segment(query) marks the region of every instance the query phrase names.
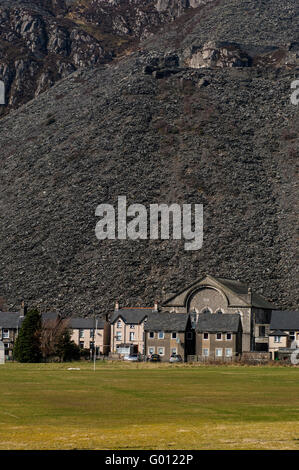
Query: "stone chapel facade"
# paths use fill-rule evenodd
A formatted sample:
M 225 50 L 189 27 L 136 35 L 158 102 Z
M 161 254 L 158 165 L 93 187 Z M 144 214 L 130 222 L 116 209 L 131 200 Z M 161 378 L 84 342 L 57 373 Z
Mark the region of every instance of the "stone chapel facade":
M 189 313 L 194 326 L 197 322 L 199 314 L 206 313 L 221 315 L 240 314 L 242 330 L 242 352 L 257 351 L 268 351 L 268 337 L 270 326 L 271 312 L 277 308 L 261 295 L 255 292 L 245 283 L 238 281 L 206 275 L 192 284 L 166 299 L 161 306 L 161 311 L 181 313 Z

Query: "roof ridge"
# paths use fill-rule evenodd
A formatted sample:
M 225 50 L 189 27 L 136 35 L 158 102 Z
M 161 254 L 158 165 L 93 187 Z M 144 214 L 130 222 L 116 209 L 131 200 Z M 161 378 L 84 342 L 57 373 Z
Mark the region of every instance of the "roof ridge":
M 136 310 L 139 309 L 137 310 L 142 309 L 154 309 L 154 307 L 122 307 L 118 309 L 121 310 L 128 310 L 132 309 Z M 119 310 L 114 310 L 117 311 Z
M 232 279 L 223 277 L 213 276 L 215 280 L 216 279 L 222 280 L 226 281 L 239 283 L 245 285 L 249 285 L 249 283 L 244 281 L 241 281 L 237 279 Z

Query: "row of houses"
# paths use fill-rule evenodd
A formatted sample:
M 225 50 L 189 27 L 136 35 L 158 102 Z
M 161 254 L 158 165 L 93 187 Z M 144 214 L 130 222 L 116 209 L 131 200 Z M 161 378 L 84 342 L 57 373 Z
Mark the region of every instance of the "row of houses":
M 71 332 L 71 339 L 83 350 L 93 351 L 95 346 L 97 349 L 97 353 L 101 354 L 109 352 L 110 325 L 102 319 L 97 320 L 97 329 L 95 329 L 95 322 L 93 318 L 85 318 L 72 316 L 66 319 L 66 324 Z M 13 351 L 16 339 L 27 312 L 27 307 L 23 304 L 19 312 L 4 312 L 0 311 L 0 341 L 2 341 L 4 345 L 4 351 L 5 359 L 9 360 L 13 359 Z M 42 313 L 42 322 L 46 325 L 51 325 L 56 321 L 60 315 L 55 312 Z M 105 333 L 108 339 L 108 344 L 106 347 L 104 337 Z
M 215 359 L 224 360 L 232 360 L 250 354 L 261 354 L 272 359 L 288 357 L 295 348 L 299 347 L 299 311 L 281 311 L 261 295 L 253 291 L 248 284 L 239 281 L 215 277 L 207 275 L 175 294 L 169 294 L 159 306 L 157 302 L 152 308 L 146 307 L 123 308 L 116 302 L 113 312 L 109 315 L 92 318 L 84 318 L 73 316 L 68 319 L 68 326 L 71 331 L 73 340 L 83 349 L 114 357 L 122 357 L 128 354 L 139 354 L 145 357 L 157 353 L 163 361 L 168 361 L 172 354 L 179 354 L 186 361 L 190 358 L 201 360 Z M 1 338 L 5 345 L 5 354 L 7 358 L 13 357 L 13 346 L 20 327 L 26 313 L 26 309 L 23 304 L 21 312 L 9 313 L 0 312 L 0 326 Z M 45 322 L 55 319 L 58 313 L 45 313 L 41 316 Z

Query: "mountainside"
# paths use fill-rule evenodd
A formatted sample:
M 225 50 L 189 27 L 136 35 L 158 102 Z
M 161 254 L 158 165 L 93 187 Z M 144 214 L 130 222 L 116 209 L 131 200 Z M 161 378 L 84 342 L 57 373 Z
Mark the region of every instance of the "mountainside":
M 291 84 L 298 76 L 298 21 L 296 1 L 224 0 L 188 10 L 158 32 L 144 36 L 135 51 L 104 64 L 90 65 L 67 76 L 31 101 L 0 120 L 1 167 L 0 183 L 1 237 L 0 294 L 5 298 L 8 308 L 18 308 L 21 298 L 40 308 L 79 314 L 110 311 L 116 298 L 122 305 L 152 305 L 155 299 L 162 300 L 163 290 L 171 293 L 206 273 L 247 281 L 280 307 L 296 308 L 298 304 L 297 269 L 296 263 L 298 194 L 296 185 L 298 153 L 298 107 L 290 103 Z M 184 251 L 184 240 L 110 240 L 98 241 L 95 235 L 97 205 L 103 203 L 117 204 L 117 196 L 127 196 L 128 204 L 177 203 L 204 204 L 204 242 L 201 251 Z
M 8 107 L 0 109 L 0 116 L 39 95 L 60 79 L 65 77 L 79 68 L 110 61 L 125 50 L 134 48 L 140 37 L 144 37 L 163 24 L 171 21 L 178 17 L 186 10 L 210 2 L 210 0 L 120 0 L 0 0 L 0 79 L 5 82 Z

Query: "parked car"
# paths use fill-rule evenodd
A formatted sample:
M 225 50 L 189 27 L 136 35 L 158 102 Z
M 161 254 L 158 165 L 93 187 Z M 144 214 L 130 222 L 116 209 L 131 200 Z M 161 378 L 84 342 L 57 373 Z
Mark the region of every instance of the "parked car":
M 161 361 L 160 356 L 159 354 L 152 354 L 149 359 L 150 362 L 159 362 Z
M 137 362 L 141 360 L 139 355 L 137 354 L 133 354 L 129 355 L 125 355 L 123 359 L 125 361 Z
M 172 354 L 169 360 L 170 363 L 180 362 L 184 361 L 182 359 L 182 356 L 178 354 Z

